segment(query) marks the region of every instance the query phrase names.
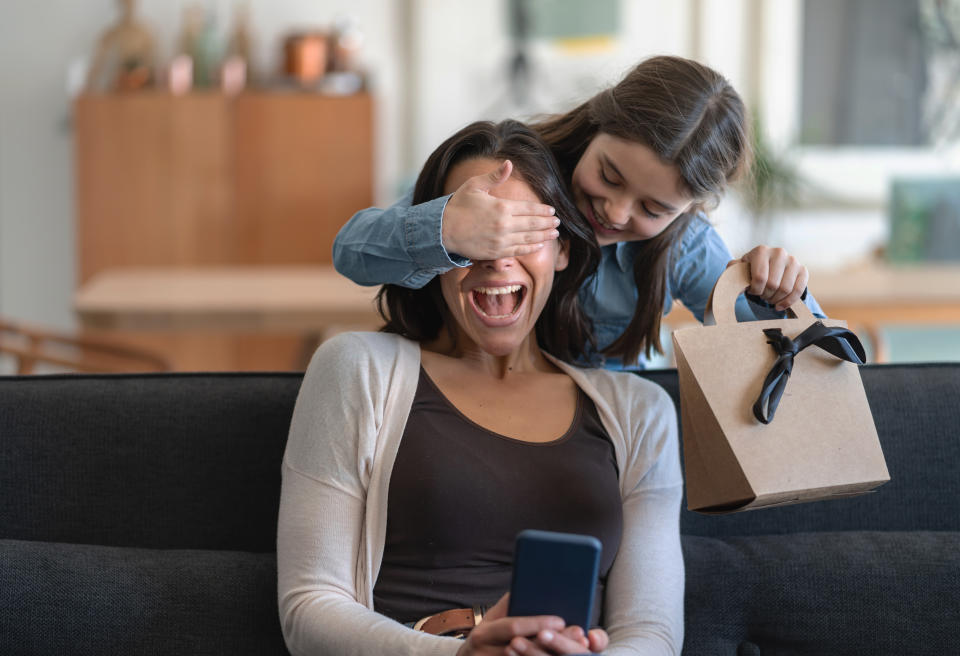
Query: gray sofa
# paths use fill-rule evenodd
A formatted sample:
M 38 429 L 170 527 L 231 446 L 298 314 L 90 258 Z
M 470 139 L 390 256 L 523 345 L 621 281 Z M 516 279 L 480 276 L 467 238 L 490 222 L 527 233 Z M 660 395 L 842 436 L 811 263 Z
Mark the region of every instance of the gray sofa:
M 284 654 L 275 599 L 275 525 L 279 492 L 279 465 L 300 378 L 299 374 L 172 374 L 0 378 L 0 654 Z M 893 481 L 864 497 L 714 517 L 681 512 L 687 576 L 685 655 L 744 654 L 960 654 L 960 363 L 910 366 L 864 366 L 861 371 Z M 656 371 L 645 374 L 677 397 L 674 371 Z

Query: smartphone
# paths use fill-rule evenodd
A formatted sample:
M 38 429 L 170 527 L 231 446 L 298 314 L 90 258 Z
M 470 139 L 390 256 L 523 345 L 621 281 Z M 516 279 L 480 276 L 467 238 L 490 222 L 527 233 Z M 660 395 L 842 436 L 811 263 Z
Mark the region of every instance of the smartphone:
M 516 538 L 511 587 L 508 611 L 509 616 L 554 615 L 562 617 L 568 626 L 577 625 L 586 631 L 590 628 L 602 546 L 599 540 L 592 536 L 524 529 Z

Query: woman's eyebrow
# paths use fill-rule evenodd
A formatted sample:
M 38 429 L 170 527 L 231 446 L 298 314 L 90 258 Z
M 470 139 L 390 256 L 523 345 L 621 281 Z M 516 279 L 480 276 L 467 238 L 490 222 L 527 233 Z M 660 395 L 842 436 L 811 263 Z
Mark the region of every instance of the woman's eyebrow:
M 606 154 L 602 154 L 601 158 L 606 166 L 609 166 L 620 179 L 626 181 L 626 178 L 619 169 Z M 656 204 L 662 207 L 665 211 L 670 212 L 676 211 L 676 208 L 664 202 L 649 197 L 648 201 Z

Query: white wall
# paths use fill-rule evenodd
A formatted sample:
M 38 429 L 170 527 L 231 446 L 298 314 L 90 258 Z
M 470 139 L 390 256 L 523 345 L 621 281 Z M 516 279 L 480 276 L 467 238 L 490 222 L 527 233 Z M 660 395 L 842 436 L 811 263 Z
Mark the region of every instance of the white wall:
M 584 50 L 542 42 L 533 42 L 530 58 L 534 79 L 530 106 L 520 107 L 512 104 L 508 93 L 507 74 L 512 48 L 507 29 L 507 2 L 455 0 L 418 0 L 414 3 L 419 34 L 415 40 L 414 70 L 417 105 L 411 128 L 416 136 L 416 150 L 410 158 L 415 167 L 419 166 L 437 144 L 465 124 L 477 119 L 524 118 L 534 114 L 564 111 L 618 80 L 631 66 L 645 57 L 656 54 L 689 54 L 689 0 L 621 0 L 621 32 L 619 38 L 608 46 Z
M 71 136 L 63 125 L 69 108 L 64 83 L 69 62 L 91 53 L 98 35 L 116 16 L 115 0 L 3 0 L 0 4 L 0 313 L 67 328 L 74 324 L 70 301 L 75 287 L 71 147 Z M 456 129 L 477 118 L 525 117 L 506 100 L 505 72 L 511 51 L 506 31 L 506 0 L 248 0 L 257 35 L 256 56 L 260 68 L 276 69 L 281 35 L 292 28 L 325 27 L 340 13 L 357 17 L 366 35 L 365 56 L 377 102 L 376 197 L 378 204 L 391 202 L 410 181 L 430 151 Z M 763 90 L 758 101 L 768 115 L 782 119 L 772 123 L 774 141 L 788 144 L 795 116 L 799 0 L 621 0 L 621 35 L 615 43 L 585 53 L 547 43 L 534 44 L 532 60 L 537 80 L 531 112 L 563 111 L 616 80 L 634 63 L 653 54 L 697 55 L 727 76 L 746 95 L 755 79 Z M 848 214 L 850 230 L 836 227 L 845 220 L 834 212 L 797 215 L 775 236 L 816 266 L 834 266 L 844 258 L 860 256 L 884 238 L 883 207 L 878 203 L 871 211 Z M 155 28 L 164 58 L 170 57 L 185 0 L 141 0 L 139 14 Z M 735 255 L 751 247 L 754 236 L 743 212 L 731 197 L 713 215 Z M 755 40 L 745 22 L 751 6 L 765 6 L 766 34 Z M 823 247 L 825 235 L 840 228 L 851 237 L 842 252 Z M 228 28 L 231 0 L 209 0 L 219 11 L 221 31 Z M 700 40 L 692 42 L 692 17 L 700 16 Z M 828 170 L 826 163 L 810 169 Z
M 43 4 L 25 0 L 4 3 L 0 9 L 0 313 L 69 326 L 73 275 L 74 270 L 70 136 L 64 125 L 67 107 L 64 81 L 66 62 L 89 47 L 99 26 L 95 14 L 105 15 L 110 3 L 104 0 L 79 3 L 62 0 Z

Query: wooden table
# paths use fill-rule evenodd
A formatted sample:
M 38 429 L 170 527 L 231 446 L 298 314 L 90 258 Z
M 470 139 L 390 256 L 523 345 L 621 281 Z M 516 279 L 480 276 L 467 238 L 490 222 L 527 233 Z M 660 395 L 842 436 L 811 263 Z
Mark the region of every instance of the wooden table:
M 376 330 L 382 323 L 373 303 L 378 288 L 355 285 L 328 265 L 304 267 L 273 266 L 121 268 L 104 270 L 94 276 L 75 294 L 74 305 L 86 333 L 102 337 L 106 335 L 133 346 L 149 349 L 167 358 L 176 370 L 275 370 L 304 369 L 316 345 L 329 335 L 344 330 Z
M 836 271 L 811 272 L 809 287 L 828 317 L 846 320 L 852 330 L 864 332 L 874 346 L 874 362 L 885 362 L 888 358 L 888 348 L 880 329 L 885 324 L 955 324 L 960 328 L 960 265 L 943 265 L 901 266 L 871 262 Z M 669 323 L 674 326 L 686 320 L 694 320 L 691 314 L 681 307 L 668 314 Z
M 321 334 L 333 327 L 343 326 L 373 328 L 381 324 L 373 302 L 378 288 L 356 285 L 327 266 L 303 267 L 248 266 L 241 267 L 155 268 L 122 268 L 106 270 L 96 275 L 77 292 L 74 305 L 85 327 L 105 330 L 152 331 L 209 331 L 213 332 Z
M 331 332 L 344 329 L 374 329 L 382 324 L 372 302 L 378 288 L 358 286 L 336 273 L 330 266 L 295 267 L 249 266 L 241 267 L 171 268 L 123 268 L 106 270 L 96 275 L 76 293 L 75 307 L 85 328 L 103 331 L 206 332 L 212 334 L 289 334 L 314 343 Z M 887 352 L 879 328 L 885 324 L 960 323 L 960 266 L 895 267 L 890 265 L 872 264 L 834 272 L 812 272 L 809 287 L 829 316 L 846 320 L 852 329 L 864 331 L 874 345 L 876 361 L 884 361 Z M 693 317 L 681 307 L 668 314 L 668 323 L 674 326 Z

